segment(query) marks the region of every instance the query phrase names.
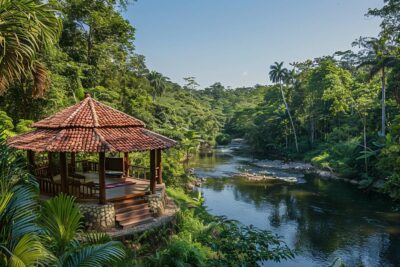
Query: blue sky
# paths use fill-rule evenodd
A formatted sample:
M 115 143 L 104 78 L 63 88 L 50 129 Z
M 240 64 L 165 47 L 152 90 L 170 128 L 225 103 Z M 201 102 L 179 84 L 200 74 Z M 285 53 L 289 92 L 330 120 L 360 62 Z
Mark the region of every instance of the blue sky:
M 276 61 L 293 62 L 331 54 L 339 50 L 351 49 L 351 42 L 361 36 L 376 36 L 379 31 L 379 19 L 364 16 L 369 7 L 381 7 L 384 0 L 139 0 L 129 7 L 124 16 L 136 27 L 136 52 L 145 55 L 148 67 L 170 77 L 172 81 L 183 84 L 183 77 L 194 76 L 203 88 L 219 81 L 226 86 L 236 87 L 267 83 L 268 67 Z

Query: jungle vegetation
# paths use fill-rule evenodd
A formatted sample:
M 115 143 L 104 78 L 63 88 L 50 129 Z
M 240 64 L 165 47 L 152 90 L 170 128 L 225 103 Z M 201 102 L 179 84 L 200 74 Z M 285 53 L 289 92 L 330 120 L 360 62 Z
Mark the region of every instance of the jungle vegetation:
M 0 0 L 0 124 L 7 136 L 29 131 L 30 124 L 83 99 L 85 92 L 91 93 L 92 97 L 142 120 L 152 129 L 179 141 L 181 147 L 169 151 L 165 161 L 165 182 L 171 186 L 181 186 L 189 181 L 181 161 L 195 151 L 200 144 L 227 144 L 233 138 L 246 138 L 251 152 L 257 156 L 309 161 L 319 167 L 362 182 L 367 189 L 377 182 L 383 183 L 383 192 L 400 201 L 400 0 L 385 0 L 382 8 L 368 10 L 366 15 L 378 17 L 382 19 L 380 35 L 372 37 L 361 37 L 353 43 L 354 49 L 300 62 L 265 62 L 265 84 L 244 88 L 227 88 L 219 82 L 200 89 L 195 77 L 185 77 L 183 87 L 157 71 L 146 68 L 145 56 L 135 53 L 135 28 L 121 15 L 125 8 L 135 1 L 123 0 L 53 0 L 47 1 L 19 0 Z M 125 256 L 118 244 L 101 237 L 86 238 L 85 242 L 76 239 L 80 226 L 72 227 L 71 234 L 56 239 L 55 226 L 45 219 L 57 205 L 68 205 L 73 210 L 73 200 L 61 196 L 42 205 L 42 210 L 33 213 L 17 207 L 21 204 L 36 208 L 35 184 L 28 176 L 21 167 L 1 170 L 0 223 L 11 226 L 0 230 L 0 264 L 6 265 L 19 260 L 29 263 L 38 259 L 39 255 L 46 255 L 50 261 L 69 267 L 68 262 L 83 259 L 97 249 L 107 250 L 112 256 L 107 259 L 116 261 Z M 272 254 L 265 255 L 237 253 L 240 248 L 230 247 L 233 239 L 251 235 L 258 246 L 268 246 L 254 235 L 263 234 L 272 244 L 281 245 L 270 233 L 262 233 L 222 219 L 209 218 L 200 211 L 184 211 L 185 218 L 166 242 L 167 246 L 159 248 L 157 254 L 147 255 L 144 261 L 151 266 L 164 266 L 174 256 L 186 262 L 194 256 L 200 265 L 213 263 L 217 267 L 228 255 L 240 255 L 236 262 L 240 266 L 241 260 L 250 258 L 276 260 L 292 257 L 291 251 L 283 247 Z M 213 234 L 225 236 L 220 243 L 209 244 L 204 235 L 210 229 L 209 224 L 221 225 Z M 28 248 L 33 254 L 32 258 L 21 259 L 13 256 L 24 255 L 22 243 L 36 244 Z M 2 165 L 20 161 L 18 154 L 3 155 Z M 12 225 L 6 212 L 23 219 L 27 226 Z M 190 226 L 199 228 L 185 232 L 185 220 L 197 220 Z M 96 259 L 96 264 L 107 264 L 104 258 Z M 10 182 L 3 177 L 15 177 Z
M 222 131 L 226 117 L 223 110 L 219 110 L 209 96 L 197 93 L 197 84 L 194 77 L 185 78 L 186 83 L 183 87 L 171 81 L 160 73 L 147 68 L 143 56 L 134 53 L 134 27 L 120 15 L 129 2 L 125 0 L 63 0 L 57 1 L 15 0 L 0 0 L 0 129 L 0 266 L 213 266 L 253 266 L 256 262 L 271 260 L 277 261 L 293 258 L 293 252 L 271 232 L 243 226 L 237 222 L 211 216 L 206 212 L 199 198 L 196 202 L 182 190 L 172 188 L 184 186 L 189 179 L 181 161 L 196 149 L 199 144 L 214 145 L 217 137 Z M 21 151 L 10 150 L 5 144 L 5 139 L 15 134 L 30 131 L 31 122 L 41 119 L 83 99 L 85 91 L 98 100 L 143 120 L 148 127 L 180 141 L 181 147 L 168 151 L 164 162 L 166 183 L 170 186 L 170 193 L 183 207 L 177 223 L 168 228 L 157 238 L 136 237 L 130 241 L 135 247 L 112 240 L 104 233 L 87 233 L 84 228 L 80 211 L 73 197 L 63 195 L 44 201 L 39 198 L 37 181 L 27 172 L 25 156 Z M 147 165 L 148 158 L 139 153 L 132 158 Z M 152 242 L 157 242 L 157 246 L 148 246 Z M 192 208 L 188 210 L 189 202 Z

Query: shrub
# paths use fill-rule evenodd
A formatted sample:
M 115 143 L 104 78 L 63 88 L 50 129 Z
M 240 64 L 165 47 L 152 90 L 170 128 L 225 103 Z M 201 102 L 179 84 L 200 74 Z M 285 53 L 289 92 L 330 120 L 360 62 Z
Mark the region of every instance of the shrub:
M 228 145 L 231 141 L 232 139 L 230 135 L 228 134 L 221 134 L 216 137 L 216 141 L 218 145 Z
M 196 242 L 192 242 L 189 240 L 182 239 L 174 235 L 169 243 L 168 242 L 167 248 L 161 251 L 152 256 L 148 257 L 145 263 L 148 266 L 186 266 L 191 266 L 195 267 L 206 266 L 206 262 L 211 253 L 210 249 L 201 245 L 200 243 Z

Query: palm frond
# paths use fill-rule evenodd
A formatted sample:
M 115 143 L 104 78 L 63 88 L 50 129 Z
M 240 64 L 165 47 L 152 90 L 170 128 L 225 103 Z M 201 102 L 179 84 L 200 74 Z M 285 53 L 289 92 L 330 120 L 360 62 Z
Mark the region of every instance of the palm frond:
M 81 248 L 75 251 L 68 254 L 64 259 L 63 263 L 64 266 L 89 267 L 101 267 L 107 264 L 112 265 L 112 264 L 122 260 L 126 255 L 124 250 L 120 242 L 115 241 L 111 241 L 104 244 L 98 245 L 93 245 Z
M 73 243 L 77 233 L 81 230 L 82 226 L 81 220 L 82 216 L 75 202 L 75 198 L 64 194 L 61 194 L 43 203 L 40 219 L 40 224 L 45 229 L 46 235 L 53 241 L 56 253 L 59 253 L 66 250 Z
M 111 241 L 111 237 L 107 234 L 106 233 L 90 232 L 92 233 L 88 233 L 84 236 L 86 243 L 87 243 L 91 245 L 98 244 L 102 244 Z
M 21 266 L 22 267 L 38 266 L 40 262 L 41 264 L 48 263 L 55 260 L 55 259 L 46 249 L 41 243 L 35 235 L 31 234 L 27 234 L 21 237 L 11 252 L 11 256 L 9 259 L 9 266 L 17 267 Z
M 39 93 L 43 91 L 48 84 L 45 78 L 44 68 L 38 68 L 34 63 L 39 58 L 39 54 L 44 52 L 52 45 L 56 44 L 61 31 L 61 23 L 60 18 L 56 15 L 56 11 L 52 9 L 49 4 L 41 4 L 36 1 L 28 0 L 21 0 L 17 1 L 11 0 L 0 0 L 0 51 L 2 52 L 0 56 L 0 94 L 4 93 L 13 81 L 19 80 L 23 77 L 29 77 L 33 72 L 35 79 L 35 87 L 33 91 Z
M 49 79 L 48 75 L 47 70 L 44 65 L 39 62 L 35 62 L 35 64 L 32 70 L 32 74 L 34 81 L 34 86 L 32 91 L 32 95 L 35 97 L 42 96 L 49 85 Z

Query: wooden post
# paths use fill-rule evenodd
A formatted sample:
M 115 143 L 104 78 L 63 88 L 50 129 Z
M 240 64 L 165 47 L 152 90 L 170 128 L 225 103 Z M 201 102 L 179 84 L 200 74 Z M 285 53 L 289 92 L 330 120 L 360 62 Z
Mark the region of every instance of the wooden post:
M 61 186 L 61 192 L 67 194 L 69 193 L 68 186 L 69 188 L 68 181 L 68 175 L 67 160 L 66 153 L 64 152 L 60 152 L 59 159 L 60 157 L 60 168 Z
M 76 154 L 75 152 L 71 152 L 70 155 L 71 156 L 70 160 L 70 164 L 72 173 L 75 173 L 76 169 Z
M 48 152 L 48 175 L 51 180 L 53 176 L 53 154 L 52 152 Z
M 123 174 L 125 177 L 129 177 L 129 153 L 127 152 L 124 153 L 123 166 Z
M 157 176 L 156 169 L 156 150 L 151 150 L 150 153 L 150 189 L 152 194 L 155 194 L 156 190 L 156 174 Z
M 157 150 L 156 159 L 157 176 L 157 184 L 161 184 L 163 183 L 162 174 L 162 150 L 160 149 Z
M 99 155 L 99 170 L 98 168 L 99 176 L 99 203 L 102 204 L 106 204 L 106 200 L 105 181 L 105 152 L 100 152 Z
M 35 152 L 31 150 L 28 150 L 27 152 L 28 168 L 29 172 L 32 174 L 34 174 L 34 171 L 36 167 L 35 160 Z

